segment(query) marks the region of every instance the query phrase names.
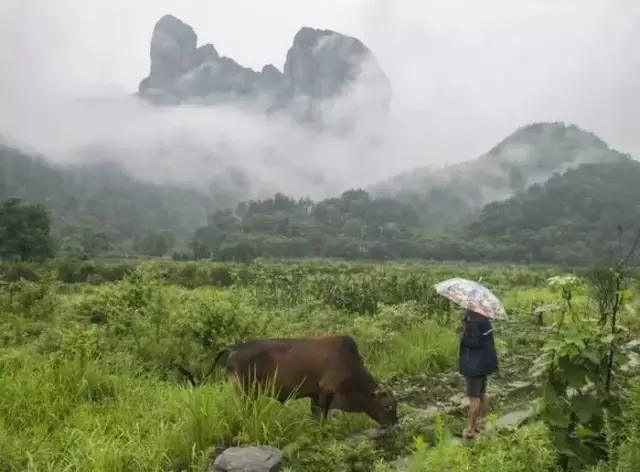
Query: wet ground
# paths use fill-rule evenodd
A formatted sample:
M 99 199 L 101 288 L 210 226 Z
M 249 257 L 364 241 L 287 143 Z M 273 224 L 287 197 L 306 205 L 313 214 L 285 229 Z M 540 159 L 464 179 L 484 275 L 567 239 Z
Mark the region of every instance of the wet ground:
M 461 433 L 465 426 L 468 401 L 465 394 L 464 378 L 456 371 L 433 375 L 419 375 L 392 380 L 390 384 L 400 403 L 401 427 L 383 434 L 370 431 L 369 436 L 374 438 L 377 447 L 388 461 L 394 461 L 399 457 L 410 456 L 414 437 L 420 436 L 428 443 L 434 444 L 436 438 L 434 421 L 435 415 L 440 415 L 447 429 L 454 435 Z M 536 392 L 527 372 L 540 351 L 541 343 L 539 332 L 533 333 L 522 330 L 510 337 L 500 350 L 500 372 L 490 377 L 488 385 L 488 393 L 492 406 L 492 414 L 498 416 L 497 427 L 515 427 L 531 415 L 530 403 Z

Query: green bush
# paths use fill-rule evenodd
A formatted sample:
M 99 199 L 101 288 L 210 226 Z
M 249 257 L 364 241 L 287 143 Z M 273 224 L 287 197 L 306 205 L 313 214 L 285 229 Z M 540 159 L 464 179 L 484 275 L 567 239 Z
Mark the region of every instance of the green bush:
M 536 422 L 511 433 L 493 433 L 478 438 L 472 446 L 461 446 L 451 441 L 451 433 L 463 427 L 464 410 L 453 411 L 434 421 L 420 416 L 424 405 L 434 406 L 461 392 L 457 372 L 456 310 L 433 292 L 433 283 L 454 275 L 483 280 L 501 295 L 513 317 L 509 322 L 495 322 L 503 369 L 491 385 L 504 385 L 526 371 L 550 332 L 548 324 L 560 320 L 557 313 L 545 317 L 543 327 L 530 315 L 531 301 L 556 302 L 559 295 L 540 283 L 553 270 L 413 264 L 380 265 L 326 261 L 270 262 L 257 260 L 245 265 L 185 261 L 140 262 L 54 261 L 44 264 L 0 264 L 0 470 L 53 471 L 205 471 L 215 453 L 231 445 L 267 444 L 282 448 L 292 457 L 292 471 L 389 471 L 398 455 L 409 455 L 410 470 L 484 470 L 556 471 L 556 452 L 545 425 Z M 376 425 L 364 414 L 333 412 L 324 424 L 310 418 L 308 400 L 293 400 L 282 405 L 263 394 L 253 401 L 236 394 L 217 369 L 209 380 L 203 378 L 219 348 L 247 338 L 306 335 L 341 332 L 355 337 L 366 364 L 376 377 L 393 387 L 408 424 L 375 440 L 351 436 Z M 638 460 L 640 409 L 640 387 L 629 388 L 621 418 L 612 418 L 608 460 L 592 470 L 602 472 L 628 472 Z M 587 293 L 577 291 L 572 301 L 581 311 L 590 309 Z M 189 385 L 181 368 L 202 382 L 196 389 Z M 624 319 L 632 320 L 632 298 Z

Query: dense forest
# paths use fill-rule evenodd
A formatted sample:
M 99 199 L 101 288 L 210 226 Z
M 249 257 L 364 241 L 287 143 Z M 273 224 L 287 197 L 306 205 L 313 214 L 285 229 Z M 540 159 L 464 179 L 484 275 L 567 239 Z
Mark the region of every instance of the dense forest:
M 621 244 L 628 247 L 640 227 L 640 179 L 640 163 L 629 158 L 615 163 L 584 164 L 561 175 L 555 175 L 542 185 L 535 185 L 503 202 L 494 202 L 485 206 L 479 218 L 466 228 L 466 236 L 480 247 L 483 240 L 488 250 L 501 260 L 518 260 L 548 262 L 562 261 L 574 264 L 583 264 Z M 618 227 L 623 229 L 622 238 L 619 242 Z
M 62 250 L 67 253 L 82 252 L 92 255 L 114 252 L 120 253 L 142 247 L 145 251 L 153 253 L 152 247 L 157 244 L 162 235 L 169 251 L 177 241 L 188 239 L 195 228 L 205 223 L 212 206 L 210 198 L 196 191 L 175 186 L 150 184 L 132 178 L 119 166 L 113 163 L 104 162 L 64 167 L 52 164 L 37 156 L 28 155 L 14 148 L 0 144 L 0 197 L 18 197 L 30 202 L 44 204 L 52 213 L 52 233 Z
M 315 203 L 279 195 L 267 200 L 243 202 L 234 210 L 220 210 L 212 214 L 208 225 L 196 231 L 193 247 L 197 257 L 244 260 L 258 256 L 281 257 L 335 257 L 351 259 L 365 258 L 376 259 L 421 258 L 441 260 L 494 261 L 557 263 L 572 265 L 592 264 L 620 244 L 628 244 L 640 224 L 640 185 L 640 163 L 629 158 L 615 162 L 583 164 L 562 174 L 556 174 L 544 184 L 536 184 L 506 200 L 489 204 L 468 224 L 435 230 L 424 228 L 411 204 L 387 197 L 373 197 L 364 190 L 350 190 L 338 197 Z M 619 241 L 618 225 L 627 230 Z
M 256 257 L 325 257 L 380 260 L 406 258 L 445 260 L 533 262 L 577 265 L 592 264 L 618 242 L 618 225 L 627 230 L 622 242 L 627 245 L 640 224 L 636 217 L 640 212 L 640 163 L 610 148 L 595 136 L 574 126 L 553 123 L 524 126 L 477 160 L 456 167 L 420 173 L 404 189 L 385 183 L 375 188 L 347 190 L 338 197 L 317 201 L 278 194 L 263 200 L 248 200 L 221 210 L 229 201 L 192 189 L 141 182 L 129 176 L 121 167 L 105 162 L 61 167 L 0 144 L 0 198 L 6 221 L 14 221 L 12 228 L 0 221 L 0 233 L 9 241 L 13 230 L 23 238 L 31 237 L 20 218 L 50 222 L 50 226 L 40 226 L 38 237 L 50 231 L 51 243 L 38 243 L 63 257 L 169 256 L 185 259 L 251 260 Z M 3 257 L 31 257 L 17 249 L 21 244 L 0 242 Z M 421 194 L 412 194 L 421 178 L 424 186 Z M 5 197 L 14 197 L 37 206 L 30 207 Z M 438 176 L 444 180 L 438 186 L 433 184 Z

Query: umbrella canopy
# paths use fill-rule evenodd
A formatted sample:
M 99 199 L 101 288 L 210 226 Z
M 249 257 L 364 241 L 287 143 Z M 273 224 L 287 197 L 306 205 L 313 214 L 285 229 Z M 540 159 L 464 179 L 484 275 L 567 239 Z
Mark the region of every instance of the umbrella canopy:
M 506 312 L 501 302 L 489 289 L 478 283 L 467 279 L 459 278 L 452 278 L 439 283 L 434 286 L 437 292 L 462 307 L 492 319 L 495 318 L 506 318 Z

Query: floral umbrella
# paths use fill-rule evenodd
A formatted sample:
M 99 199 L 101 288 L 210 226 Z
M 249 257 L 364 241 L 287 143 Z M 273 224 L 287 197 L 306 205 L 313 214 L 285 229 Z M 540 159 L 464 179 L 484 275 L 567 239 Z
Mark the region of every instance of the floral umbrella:
M 452 278 L 439 283 L 434 286 L 437 292 L 462 307 L 492 319 L 506 318 L 506 312 L 501 302 L 489 289 L 478 283 L 467 279 L 459 278 Z

